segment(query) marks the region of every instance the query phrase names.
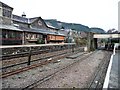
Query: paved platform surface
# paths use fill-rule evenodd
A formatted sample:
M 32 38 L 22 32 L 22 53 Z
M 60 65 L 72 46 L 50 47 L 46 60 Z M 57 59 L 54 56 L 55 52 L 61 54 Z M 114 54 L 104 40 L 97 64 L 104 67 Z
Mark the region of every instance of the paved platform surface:
M 109 83 L 109 86 L 107 87 L 112 88 L 120 88 L 120 81 L 119 83 L 120 79 L 120 65 L 119 67 L 120 63 L 120 50 L 118 51 L 115 52 L 117 53 L 113 56 L 112 69 L 111 67 L 110 77 L 109 81 L 110 79 Z

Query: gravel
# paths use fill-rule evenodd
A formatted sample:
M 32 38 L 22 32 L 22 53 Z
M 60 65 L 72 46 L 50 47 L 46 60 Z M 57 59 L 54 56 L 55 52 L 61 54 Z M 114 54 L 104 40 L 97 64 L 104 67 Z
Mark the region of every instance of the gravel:
M 88 58 L 86 59 L 81 62 L 76 63 L 76 64 L 69 68 L 68 69 L 56 74 L 53 78 L 41 84 L 40 84 L 34 88 L 84 88 L 85 84 L 88 82 L 89 78 L 91 78 L 94 72 L 102 60 L 104 56 L 104 52 L 102 51 L 95 51 L 97 52 L 93 54 Z
M 70 67 L 55 74 L 55 76 L 47 81 L 42 83 L 35 87 L 36 88 L 70 88 L 74 87 L 78 88 L 82 88 L 86 83 L 95 71 L 98 66 L 102 60 L 104 56 L 104 52 L 100 50 L 99 51 L 95 51 L 90 57 L 84 60 L 79 59 L 84 56 L 81 56 L 75 59 L 70 59 L 66 58 L 58 60 L 59 61 L 55 63 L 51 63 L 47 65 L 43 65 L 42 67 L 38 67 L 24 72 L 20 73 L 19 74 L 10 76 L 6 78 L 2 79 L 2 87 L 5 88 L 23 88 L 40 79 L 45 77 L 45 76 L 49 75 L 62 68 L 74 62 L 76 62 L 76 60 L 80 60 L 78 61 L 80 62 L 76 63 Z

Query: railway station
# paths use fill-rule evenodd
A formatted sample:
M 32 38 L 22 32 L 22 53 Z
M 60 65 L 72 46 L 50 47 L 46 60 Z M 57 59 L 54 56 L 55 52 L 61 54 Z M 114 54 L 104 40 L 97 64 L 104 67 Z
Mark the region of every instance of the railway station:
M 89 27 L 81 24 L 71 23 L 67 23 L 55 20 L 47 20 L 43 19 L 39 16 L 37 17 L 27 18 L 24 12 L 21 16 L 12 14 L 14 8 L 0 1 L 0 21 L 1 19 L 0 26 L 0 48 L 1 52 L 0 57 L 0 65 L 1 89 L 18 89 L 22 90 L 31 89 L 42 89 L 57 88 L 83 89 L 120 89 L 119 74 L 120 46 L 120 31 L 115 31 L 114 33 L 110 33 L 100 28 L 93 27 L 89 28 Z

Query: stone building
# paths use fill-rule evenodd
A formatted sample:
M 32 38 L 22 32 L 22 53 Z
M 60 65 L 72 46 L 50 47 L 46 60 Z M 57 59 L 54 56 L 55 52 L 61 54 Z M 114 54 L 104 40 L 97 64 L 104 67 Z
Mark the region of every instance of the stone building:
M 64 41 L 65 35 L 58 33 L 58 29 L 47 26 L 43 19 L 40 17 L 28 18 L 27 19 L 25 14 L 22 14 L 22 16 L 14 15 L 12 14 L 13 8 L 1 2 L 0 3 L 0 29 L 1 35 L 0 33 L 0 38 L 2 42 L 1 43 L 2 45 L 21 44 L 38 44 L 55 43 L 64 43 Z

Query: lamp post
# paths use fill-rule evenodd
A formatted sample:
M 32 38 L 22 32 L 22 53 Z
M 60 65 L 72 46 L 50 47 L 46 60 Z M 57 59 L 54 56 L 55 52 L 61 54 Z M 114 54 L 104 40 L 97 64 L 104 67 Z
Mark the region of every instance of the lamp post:
M 68 32 L 68 50 L 69 48 L 69 42 L 70 44 L 69 40 L 70 34 L 70 29 Z
M 112 48 L 112 43 L 111 38 L 112 40 L 112 35 L 110 35 L 110 48 Z

